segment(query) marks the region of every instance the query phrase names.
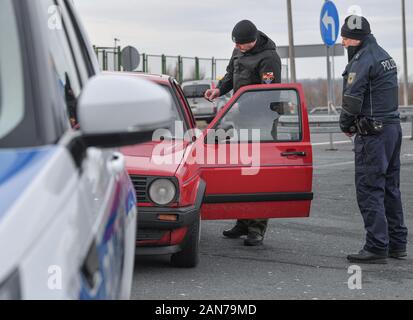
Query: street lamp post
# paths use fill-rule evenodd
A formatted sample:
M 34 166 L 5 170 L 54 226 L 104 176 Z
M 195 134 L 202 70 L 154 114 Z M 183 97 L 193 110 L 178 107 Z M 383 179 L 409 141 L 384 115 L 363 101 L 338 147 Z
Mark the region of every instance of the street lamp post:
M 405 4 L 405 0 L 402 0 L 402 19 L 403 39 L 403 51 L 404 71 L 404 82 L 403 86 L 404 90 L 403 89 L 404 104 L 406 108 L 408 105 L 408 71 L 407 50 L 406 29 L 406 19 Z
M 287 8 L 288 22 L 289 42 L 289 58 L 290 62 L 291 78 L 291 82 L 295 83 L 296 81 L 296 74 L 295 57 L 294 38 L 293 31 L 292 10 L 291 0 L 287 0 Z
M 120 65 L 119 60 L 120 62 L 120 53 L 117 47 L 117 43 L 120 42 L 120 39 L 116 38 L 114 38 L 114 49 L 113 53 L 114 59 L 114 70 L 116 71 L 120 71 Z M 115 69 L 117 68 L 118 70 Z M 118 58 L 117 56 L 118 54 Z

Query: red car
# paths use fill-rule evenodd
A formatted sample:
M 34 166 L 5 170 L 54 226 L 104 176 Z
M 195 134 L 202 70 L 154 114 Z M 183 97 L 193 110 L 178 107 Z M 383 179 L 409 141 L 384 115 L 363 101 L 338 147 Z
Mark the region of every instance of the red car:
M 138 217 L 137 254 L 147 255 L 156 254 L 171 254 L 171 264 L 181 267 L 195 267 L 199 260 L 200 220 L 220 219 L 291 218 L 309 216 L 312 195 L 312 153 L 306 104 L 302 87 L 298 84 L 280 84 L 247 86 L 239 90 L 204 131 L 196 133 L 196 124 L 189 105 L 178 83 L 172 77 L 138 74 L 128 74 L 133 76 L 144 77 L 159 84 L 170 92 L 177 120 L 183 128 L 178 125 L 169 133 L 166 127 L 152 142 L 121 149 L 126 157 L 127 169 L 135 186 L 138 200 Z

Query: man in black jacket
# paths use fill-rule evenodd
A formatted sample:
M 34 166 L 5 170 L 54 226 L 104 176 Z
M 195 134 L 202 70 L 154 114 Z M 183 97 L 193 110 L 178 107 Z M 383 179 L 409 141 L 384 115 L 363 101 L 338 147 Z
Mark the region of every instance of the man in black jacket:
M 266 35 L 257 29 L 255 25 L 249 20 L 242 20 L 235 25 L 232 34 L 232 39 L 235 44 L 235 47 L 231 59 L 227 68 L 227 73 L 215 89 L 207 90 L 204 97 L 210 101 L 233 90 L 235 92 L 244 86 L 256 84 L 268 84 L 281 82 L 281 60 L 276 51 L 276 44 Z M 268 219 L 255 219 L 253 220 L 238 220 L 236 224 L 232 229 L 224 231 L 223 235 L 230 238 L 238 238 L 244 235 L 248 235 L 244 243 L 247 246 L 256 246 L 262 244 L 265 232 L 267 227 Z

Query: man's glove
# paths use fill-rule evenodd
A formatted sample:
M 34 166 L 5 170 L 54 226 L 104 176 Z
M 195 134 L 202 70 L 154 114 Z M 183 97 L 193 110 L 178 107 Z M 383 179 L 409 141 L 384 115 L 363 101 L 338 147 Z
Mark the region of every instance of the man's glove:
M 343 133 L 350 134 L 354 135 L 357 131 L 356 120 L 357 120 L 355 116 L 351 115 L 344 110 L 343 110 L 340 115 L 339 126 L 340 124 L 340 129 L 341 129 Z

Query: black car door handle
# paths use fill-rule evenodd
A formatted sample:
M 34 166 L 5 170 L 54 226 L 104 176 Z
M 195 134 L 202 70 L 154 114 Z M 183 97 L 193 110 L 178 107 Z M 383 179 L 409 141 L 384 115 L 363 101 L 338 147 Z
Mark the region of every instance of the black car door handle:
M 285 152 L 281 153 L 281 156 L 286 157 L 295 156 L 304 157 L 306 156 L 306 152 L 300 151 L 296 151 L 292 152 Z

